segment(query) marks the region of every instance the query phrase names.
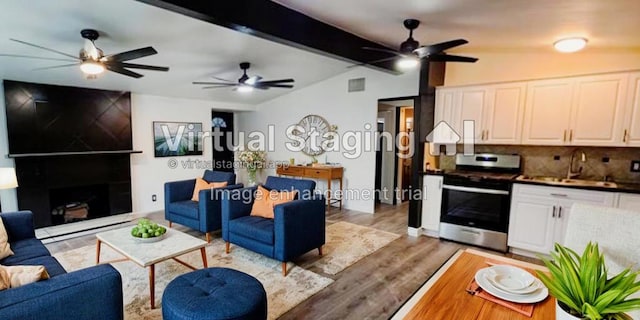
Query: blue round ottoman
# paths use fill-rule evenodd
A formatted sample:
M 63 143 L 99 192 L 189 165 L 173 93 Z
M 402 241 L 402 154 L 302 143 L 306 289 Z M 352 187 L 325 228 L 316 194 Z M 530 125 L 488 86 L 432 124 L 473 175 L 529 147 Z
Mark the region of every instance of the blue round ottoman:
M 233 320 L 237 319 L 254 320 L 262 320 L 267 319 L 267 300 L 266 293 L 261 283 L 250 275 L 229 268 L 206 268 L 208 269 L 197 270 L 180 276 L 170 282 L 163 293 L 162 302 L 162 309 L 163 319 L 168 320 L 178 319 L 183 320 L 211 320 L 218 319 Z

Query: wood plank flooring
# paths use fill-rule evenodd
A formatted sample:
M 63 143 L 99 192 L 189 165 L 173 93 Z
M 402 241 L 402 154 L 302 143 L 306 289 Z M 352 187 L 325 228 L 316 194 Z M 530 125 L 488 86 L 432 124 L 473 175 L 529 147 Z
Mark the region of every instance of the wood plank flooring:
M 450 257 L 458 250 L 467 247 L 460 244 L 423 236 L 415 238 L 407 236 L 408 203 L 397 206 L 383 205 L 378 206 L 374 215 L 353 211 L 332 208 L 327 215 L 327 224 L 345 221 L 403 235 L 388 245 L 336 275 L 325 274 L 309 265 L 319 258 L 315 250 L 304 255 L 294 261 L 299 266 L 333 279 L 335 282 L 283 315 L 280 319 L 388 319 Z M 95 243 L 95 236 L 90 235 L 50 244 L 46 245 L 53 254 Z M 174 228 L 204 239 L 204 234 L 179 225 L 174 224 Z M 160 223 L 167 224 L 161 212 L 151 214 L 149 218 Z M 213 238 L 220 237 L 219 233 L 214 233 Z

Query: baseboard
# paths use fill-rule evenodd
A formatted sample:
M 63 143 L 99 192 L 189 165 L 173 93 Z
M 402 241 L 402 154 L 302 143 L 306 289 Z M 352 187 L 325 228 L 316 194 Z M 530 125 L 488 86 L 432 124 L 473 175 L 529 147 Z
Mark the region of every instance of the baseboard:
M 423 235 L 434 238 L 439 238 L 439 232 L 437 231 L 421 228 L 408 227 L 407 232 L 408 235 L 413 237 L 417 237 L 421 235 Z
M 407 232 L 408 235 L 412 237 L 417 237 L 421 235 L 421 233 L 422 233 L 420 228 L 408 227 Z
M 514 248 L 510 247 L 509 250 L 509 252 L 514 254 L 528 257 L 538 259 L 540 259 L 540 256 L 548 257 L 548 255 L 537 253 L 539 252 L 535 252 L 522 249 Z
M 434 230 L 424 229 L 422 229 L 422 234 L 433 238 L 439 238 L 439 232 Z

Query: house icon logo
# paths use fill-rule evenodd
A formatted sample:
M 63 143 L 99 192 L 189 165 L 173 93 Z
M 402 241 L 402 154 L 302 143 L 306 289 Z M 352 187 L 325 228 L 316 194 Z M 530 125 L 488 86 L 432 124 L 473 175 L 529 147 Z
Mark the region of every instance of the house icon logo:
M 457 152 L 457 144 L 463 144 L 464 148 L 464 154 L 474 154 L 474 134 L 475 130 L 474 121 L 469 121 L 465 120 L 463 123 L 463 132 L 462 136 L 450 125 L 444 121 L 440 121 L 426 137 L 426 141 L 429 142 L 429 151 L 431 155 L 436 156 L 441 155 L 444 146 L 444 155 L 455 155 Z

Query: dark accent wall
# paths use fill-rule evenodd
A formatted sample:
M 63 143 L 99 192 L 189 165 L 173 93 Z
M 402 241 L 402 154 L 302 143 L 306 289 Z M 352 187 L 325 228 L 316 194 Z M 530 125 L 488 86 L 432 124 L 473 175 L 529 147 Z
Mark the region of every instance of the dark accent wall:
M 10 154 L 59 152 L 132 150 L 131 112 L 130 93 L 124 92 L 18 82 L 4 80 L 9 146 Z
M 96 151 L 132 150 L 131 103 L 129 92 L 100 90 L 10 81 L 5 80 L 4 85 L 9 147 L 10 155 L 36 154 L 40 155 L 14 158 L 19 185 L 17 192 L 19 209 L 33 211 L 36 227 L 43 227 L 65 222 L 62 216 L 51 214 L 54 209 L 77 203 L 88 204 L 88 219 L 129 212 L 132 208 L 130 154 L 91 154 Z M 60 152 L 87 152 L 87 154 L 63 155 L 53 155 Z

